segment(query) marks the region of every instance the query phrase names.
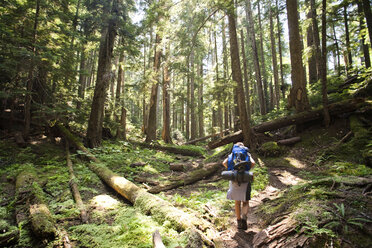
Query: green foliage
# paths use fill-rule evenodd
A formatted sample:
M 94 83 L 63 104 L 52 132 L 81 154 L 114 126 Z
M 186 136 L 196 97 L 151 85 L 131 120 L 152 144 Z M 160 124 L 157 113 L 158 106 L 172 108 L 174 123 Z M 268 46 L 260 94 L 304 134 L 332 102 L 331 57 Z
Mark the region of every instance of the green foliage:
M 284 152 L 283 148 L 279 146 L 276 142 L 272 141 L 273 142 L 267 142 L 263 144 L 262 145 L 259 149 L 259 153 L 262 155 L 266 157 L 273 157 L 278 156 Z

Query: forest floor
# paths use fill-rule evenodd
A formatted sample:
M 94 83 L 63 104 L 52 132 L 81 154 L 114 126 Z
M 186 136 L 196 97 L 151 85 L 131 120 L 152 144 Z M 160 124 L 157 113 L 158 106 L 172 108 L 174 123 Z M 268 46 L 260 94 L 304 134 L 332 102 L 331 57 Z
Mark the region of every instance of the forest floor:
M 316 236 L 328 235 L 323 244 L 330 240 L 341 247 L 368 247 L 371 243 L 372 198 L 368 187 L 346 186 L 336 180 L 337 175 L 354 180 L 361 178 L 371 179 L 372 170 L 356 161 L 361 155 L 352 156 L 343 152 L 347 147 L 337 149 L 338 154 L 324 152 L 334 145 L 350 130 L 346 120 L 340 120 L 327 130 L 319 126 L 308 129 L 301 134 L 302 141 L 292 147 L 284 148 L 280 156 L 266 157 L 252 153 L 257 163 L 248 219 L 248 231 L 237 230 L 234 212 L 234 202 L 226 199 L 228 181 L 220 179 L 219 173 L 195 183 L 161 193 L 158 196 L 171 202 L 174 206 L 214 223 L 226 247 L 258 247 L 257 242 L 263 247 L 275 246 L 292 247 L 279 240 L 274 231 L 268 237 L 262 236 L 263 231 L 272 230 L 278 222 L 288 229 L 276 231 L 289 239 L 297 239 L 306 247 L 305 242 Z M 12 226 L 22 227 L 18 243 L 9 244 L 9 247 L 63 247 L 61 240 L 39 240 L 34 237 L 28 227 L 29 223 L 15 223 L 15 177 L 22 170 L 36 170 L 43 193 L 59 229 L 66 230 L 73 247 L 152 247 L 151 235 L 158 228 L 166 247 L 187 247 L 189 237 L 187 231 L 179 232 L 167 221 L 161 223 L 140 211 L 104 183 L 86 166 L 86 162 L 80 159 L 78 153 L 72 156 L 73 165 L 83 200 L 88 208 L 89 224 L 81 223 L 78 210 L 75 205 L 69 189 L 69 176 L 66 164 L 64 147 L 62 143 L 52 144 L 44 135 L 36 135 L 26 148 L 18 148 L 11 139 L 0 141 L 0 211 L 1 227 Z M 189 176 L 189 172 L 203 166 L 204 159 L 178 155 L 136 147 L 127 142 L 105 142 L 103 146 L 91 151 L 110 169 L 146 189 L 175 179 Z M 215 161 L 222 161 L 228 154 L 230 145 L 216 150 L 214 155 L 205 152 L 208 161 L 212 156 Z M 184 170 L 179 172 L 169 170 L 170 164 L 184 164 Z M 337 212 L 341 207 L 345 209 L 342 218 L 338 218 Z M 343 221 L 348 221 L 348 231 L 342 228 Z M 355 146 L 353 139 L 345 145 Z M 326 228 L 325 223 L 334 224 Z M 333 178 L 329 186 L 328 178 Z

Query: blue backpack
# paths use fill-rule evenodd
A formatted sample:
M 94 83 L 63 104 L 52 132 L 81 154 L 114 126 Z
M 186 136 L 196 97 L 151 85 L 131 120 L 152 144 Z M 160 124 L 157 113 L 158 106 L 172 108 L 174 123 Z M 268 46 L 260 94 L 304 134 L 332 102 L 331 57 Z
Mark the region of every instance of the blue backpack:
M 231 153 L 228 157 L 228 170 L 234 170 L 234 166 L 236 161 L 246 161 L 250 162 L 246 165 L 246 171 L 249 171 L 251 166 L 250 159 L 249 150 L 247 147 L 243 147 L 238 145 L 234 145 Z

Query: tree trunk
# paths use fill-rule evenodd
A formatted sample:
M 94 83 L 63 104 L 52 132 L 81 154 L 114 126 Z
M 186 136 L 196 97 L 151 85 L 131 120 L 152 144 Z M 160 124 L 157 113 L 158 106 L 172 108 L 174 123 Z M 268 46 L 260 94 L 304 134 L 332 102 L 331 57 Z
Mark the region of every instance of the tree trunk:
M 200 64 L 198 67 L 199 82 L 198 93 L 198 100 L 199 98 L 198 105 L 199 123 L 199 137 L 204 137 L 205 134 L 204 129 L 204 105 L 203 90 L 204 86 L 203 73 L 203 61 L 201 60 Z
M 313 52 L 315 48 L 315 46 L 319 45 L 314 42 L 314 33 L 313 26 L 311 25 L 309 25 L 307 29 L 307 46 L 311 48 L 311 54 L 308 59 L 309 82 L 311 84 L 312 84 L 318 81 L 318 77 L 317 64 L 316 57 Z M 312 22 L 312 11 L 310 10 L 307 15 L 307 18 L 311 20 Z
M 363 8 L 367 22 L 367 26 L 370 39 L 371 41 L 372 39 L 372 16 L 370 0 L 362 0 L 363 2 Z M 372 42 L 370 42 L 371 47 L 372 49 Z
M 273 21 L 272 8 L 270 3 L 269 9 L 270 8 L 269 12 L 270 18 L 269 16 L 270 22 L 270 31 L 271 45 L 272 61 L 273 67 L 274 85 L 275 89 L 275 93 L 274 95 L 276 108 L 279 109 L 280 98 L 279 79 L 277 61 L 277 57 L 275 39 L 274 32 Z
M 367 44 L 365 43 L 366 39 L 365 40 L 365 35 L 362 34 L 361 36 L 362 38 L 360 42 L 361 42 L 361 46 L 363 51 L 364 57 L 364 61 L 366 69 L 367 68 L 371 67 L 371 64 L 369 52 L 369 48 Z M 363 1 L 359 0 L 357 2 L 358 7 L 359 19 L 359 32 L 361 33 L 363 29 L 364 20 L 363 15 L 363 9 L 362 2 Z
M 191 127 L 191 139 L 195 139 L 197 136 L 197 124 L 196 120 L 195 101 L 195 76 L 194 64 L 195 57 L 194 50 L 193 50 L 190 57 L 190 74 L 191 72 L 190 79 L 190 107 Z
M 187 86 L 186 95 L 187 93 L 186 100 L 186 112 L 185 129 L 185 136 L 186 140 L 189 140 L 190 136 L 190 74 L 188 73 L 187 75 Z M 189 63 L 187 63 L 188 68 L 188 72 L 191 71 L 190 70 L 189 66 L 190 67 Z
M 278 0 L 276 0 L 276 11 L 277 11 L 276 15 L 278 32 L 278 45 L 279 55 L 280 69 L 281 87 L 282 95 L 282 99 L 285 99 L 285 94 L 286 86 L 284 80 L 284 74 L 282 54 L 281 35 L 281 25 L 279 15 L 279 7 Z
M 247 28 L 247 33 L 250 43 L 252 50 L 256 79 L 258 94 L 259 101 L 260 105 L 260 109 L 261 115 L 265 115 L 266 113 L 266 108 L 263 90 L 262 82 L 261 77 L 261 73 L 258 56 L 258 53 L 256 45 L 256 40 L 255 36 L 254 25 L 252 14 L 251 5 L 251 0 L 246 0 L 245 10 L 246 14 L 247 22 L 246 30 Z
M 268 91 L 268 82 L 266 73 L 265 58 L 264 54 L 263 37 L 263 32 L 261 20 L 261 15 L 260 0 L 257 0 L 257 7 L 258 11 L 257 16 L 258 14 L 259 32 L 260 45 L 261 55 L 261 60 L 262 76 L 263 82 L 264 98 L 266 113 L 269 111 L 268 102 L 269 102 Z
M 164 66 L 163 71 L 163 121 L 162 138 L 165 143 L 172 143 L 170 132 L 170 96 L 168 91 L 169 91 L 170 80 L 169 67 L 169 61 L 167 60 Z M 168 52 L 167 50 L 167 54 L 168 56 Z
M 35 57 L 37 53 L 36 48 L 37 33 L 39 17 L 40 9 L 40 0 L 36 0 L 35 12 L 34 23 L 32 36 L 31 43 L 31 51 L 32 55 L 30 63 L 30 66 L 28 74 L 28 78 L 26 88 L 27 91 L 25 99 L 24 110 L 24 127 L 23 134 L 26 140 L 27 139 L 28 139 L 30 131 L 31 117 L 31 111 L 32 97 L 33 85 L 34 77 Z
M 217 163 L 213 163 L 205 165 L 204 165 L 202 169 L 198 169 L 194 170 L 189 173 L 178 178 L 174 180 L 171 180 L 174 182 L 164 185 L 160 185 L 152 188 L 147 192 L 155 194 L 173 189 L 187 185 L 189 185 L 208 177 L 216 173 L 221 167 L 221 162 L 215 162 Z
M 297 7 L 297 0 L 286 0 L 287 6 L 287 13 L 288 21 L 290 54 L 291 64 L 291 70 L 292 86 L 291 91 L 289 97 L 289 107 L 294 106 L 297 112 L 301 112 L 309 109 L 310 108 L 307 96 L 304 67 L 302 61 L 302 43 L 300 38 L 299 27 L 299 17 Z
M 250 121 L 251 117 L 251 112 L 250 97 L 248 81 L 248 75 L 247 60 L 245 55 L 244 36 L 243 30 L 241 30 L 241 46 L 242 54 L 244 77 L 245 93 L 246 101 L 246 105 L 248 121 Z
M 88 223 L 88 216 L 86 208 L 82 200 L 77 184 L 77 180 L 74 174 L 73 168 L 70 156 L 69 149 L 69 144 L 67 140 L 66 141 L 66 163 L 69 170 L 70 175 L 70 179 L 69 184 L 74 198 L 78 209 L 80 210 L 81 221 L 84 223 Z
M 81 48 L 81 54 L 80 61 L 79 76 L 78 97 L 79 99 L 77 100 L 76 107 L 79 111 L 81 108 L 81 102 L 84 100 L 86 80 L 86 57 L 85 48 L 85 44 L 84 42 Z
M 117 21 L 116 17 L 109 18 L 108 27 L 103 28 L 102 33 L 102 37 L 100 43 L 100 47 L 98 63 L 97 80 L 95 87 L 91 110 L 90 117 L 88 122 L 88 126 L 87 135 L 88 146 L 92 148 L 100 145 L 102 140 L 102 132 L 104 113 L 104 106 L 106 98 L 107 90 L 109 85 L 111 72 L 111 61 L 113 52 L 113 48 L 116 36 L 117 30 Z M 112 8 L 111 13 L 117 13 L 118 4 L 118 0 L 113 0 Z
M 241 70 L 238 43 L 236 31 L 236 26 L 234 14 L 234 9 L 233 1 L 231 0 L 227 15 L 228 15 L 230 43 L 230 48 L 231 64 L 233 80 L 237 83 L 236 89 L 238 101 L 239 115 L 240 124 L 243 132 L 244 141 L 245 145 L 252 147 L 252 134 L 249 121 L 247 115 L 245 104 L 244 93 Z
M 150 142 L 154 140 L 156 140 L 157 122 L 157 112 L 158 90 L 158 85 L 160 65 L 161 52 L 160 45 L 161 39 L 162 39 L 159 34 L 156 34 L 154 63 L 153 69 L 155 73 L 154 78 L 155 81 L 152 86 L 150 100 L 150 104 L 148 116 L 147 120 L 146 137 L 146 142 Z
M 352 66 L 352 57 L 350 43 L 349 27 L 348 20 L 348 15 L 347 10 L 348 4 L 345 4 L 343 12 L 344 16 L 345 32 L 346 45 L 347 55 L 347 63 L 348 67 L 347 68 L 347 72 Z
M 340 76 L 341 74 L 340 56 L 340 51 L 338 43 L 338 40 L 336 34 L 335 25 L 333 22 L 332 25 L 333 34 L 335 42 L 337 57 L 337 70 L 338 74 L 336 75 Z

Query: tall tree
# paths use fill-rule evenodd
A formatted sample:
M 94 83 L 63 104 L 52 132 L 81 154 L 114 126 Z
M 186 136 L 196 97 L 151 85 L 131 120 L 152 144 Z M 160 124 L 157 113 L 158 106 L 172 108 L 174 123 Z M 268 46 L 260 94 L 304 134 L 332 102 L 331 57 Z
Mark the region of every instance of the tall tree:
M 313 25 L 310 24 L 307 29 L 306 31 L 307 33 L 307 45 L 311 50 L 310 54 L 308 57 L 308 64 L 309 82 L 310 84 L 314 83 L 318 81 L 318 77 L 317 64 L 316 57 L 314 53 L 315 48 L 314 47 L 320 44 L 314 44 L 314 36 Z M 312 11 L 310 10 L 307 15 L 307 17 L 312 23 Z
M 240 61 L 239 54 L 238 42 L 236 30 L 234 4 L 233 0 L 229 0 L 229 3 L 227 11 L 229 27 L 230 54 L 231 60 L 231 65 L 233 81 L 237 82 L 236 91 L 238 100 L 239 116 L 241 128 L 243 133 L 244 143 L 250 147 L 252 147 L 252 136 L 251 138 L 252 133 L 245 106 L 244 90 L 242 78 Z
M 204 91 L 203 90 L 204 86 L 203 77 L 203 61 L 201 60 L 197 70 L 198 74 L 198 79 L 199 83 L 198 90 L 198 106 L 199 132 L 199 137 L 203 137 L 205 136 L 204 129 L 204 99 L 203 95 Z
M 277 58 L 276 46 L 274 33 L 273 16 L 271 3 L 270 2 L 269 10 L 270 28 L 271 48 L 272 59 L 273 71 L 274 81 L 275 95 L 274 93 L 275 100 L 275 104 L 277 109 L 279 109 L 280 94 L 279 83 L 278 67 Z
M 297 112 L 301 112 L 310 108 L 307 96 L 305 74 L 302 59 L 302 43 L 300 38 L 299 27 L 299 20 L 298 7 L 297 0 L 286 0 L 287 6 L 287 16 L 288 20 L 289 40 L 290 54 L 291 64 L 291 69 L 292 87 L 290 92 L 289 99 L 290 106 L 294 106 Z
M 118 22 L 118 8 L 119 0 L 112 0 L 112 6 L 111 10 L 104 13 L 104 17 L 110 14 L 110 16 L 107 21 L 107 25 L 104 26 L 102 30 L 98 63 L 97 79 L 95 87 L 90 116 L 88 123 L 87 138 L 89 147 L 93 148 L 99 146 L 102 140 L 102 131 L 104 112 L 104 105 L 109 84 L 110 80 L 111 70 L 111 63 L 113 51 L 114 42 L 117 34 Z
M 362 38 L 360 42 L 361 42 L 361 46 L 363 51 L 364 57 L 364 61 L 366 68 L 369 68 L 371 65 L 369 50 L 369 48 L 366 42 L 365 36 L 364 36 L 362 31 L 363 31 L 364 26 L 363 9 L 362 2 L 363 1 L 359 0 L 357 2 L 358 7 L 359 19 L 359 26 L 361 39 Z
M 278 37 L 278 50 L 279 54 L 280 70 L 281 88 L 282 94 L 282 98 L 285 99 L 285 88 L 286 90 L 284 79 L 284 74 L 282 50 L 281 35 L 282 31 L 281 30 L 280 16 L 279 18 L 280 11 L 279 4 L 278 0 L 276 0 L 276 17 L 277 21 Z
M 246 103 L 247 103 L 246 106 L 248 116 L 248 120 L 252 119 L 251 118 L 251 114 L 250 95 L 248 81 L 248 71 L 247 60 L 245 55 L 244 36 L 243 30 L 241 30 L 241 47 L 243 64 L 244 78 L 245 93 Z
M 194 68 L 195 62 L 194 64 L 195 57 L 194 50 L 193 50 L 190 57 L 190 74 L 191 72 L 190 79 L 190 109 L 191 125 L 190 129 L 191 133 L 191 140 L 192 140 L 196 139 L 197 135 L 197 127 L 195 106 L 195 96 L 194 92 L 195 88 L 195 72 Z
M 163 121 L 162 138 L 165 143 L 172 143 L 170 132 L 170 98 L 169 89 L 170 83 L 169 62 L 169 46 L 166 50 L 166 59 L 163 70 L 163 100 Z
M 350 40 L 349 23 L 348 18 L 348 14 L 347 7 L 348 9 L 348 4 L 346 1 L 346 5 L 345 3 L 343 11 L 344 17 L 345 31 L 346 49 L 347 62 L 346 65 L 347 71 L 349 70 L 352 65 L 352 58 Z
M 365 15 L 366 21 L 367 19 L 367 26 L 370 39 L 371 41 L 372 39 L 372 16 L 371 5 L 370 0 L 362 0 L 363 2 L 363 8 Z M 371 47 L 372 49 L 372 42 L 370 42 Z
M 246 3 L 245 8 L 247 23 L 247 34 L 250 42 L 250 46 L 252 49 L 256 79 L 258 94 L 261 115 L 265 115 L 267 111 L 264 96 L 262 81 L 261 75 L 261 71 L 259 61 L 255 35 L 254 24 L 252 14 L 251 4 L 251 0 L 246 0 L 245 3 Z

